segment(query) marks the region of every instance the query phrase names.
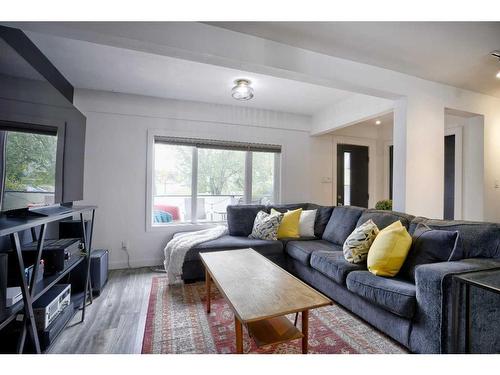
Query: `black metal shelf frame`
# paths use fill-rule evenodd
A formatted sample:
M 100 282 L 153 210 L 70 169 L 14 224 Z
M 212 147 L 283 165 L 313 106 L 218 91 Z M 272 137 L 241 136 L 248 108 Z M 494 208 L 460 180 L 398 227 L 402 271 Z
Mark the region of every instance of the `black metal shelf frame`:
M 29 334 L 37 354 L 41 353 L 39 341 L 33 310 L 33 303 L 81 262 L 86 262 L 84 290 L 81 309 L 81 322 L 84 322 L 87 297 L 91 298 L 92 291 L 89 278 L 90 268 L 90 259 L 96 206 L 74 206 L 69 212 L 43 217 L 9 218 L 4 217 L 0 218 L 0 236 L 10 235 L 12 247 L 16 254 L 18 267 L 17 267 L 23 299 L 7 310 L 6 314 L 0 318 L 0 329 L 4 328 L 20 314 L 23 313 L 21 334 L 18 340 L 17 353 L 23 353 L 27 333 Z M 79 214 L 82 227 L 82 256 L 70 261 L 63 271 L 55 275 L 44 277 L 40 282 L 36 283 L 45 237 L 47 224 L 70 217 Z M 26 281 L 24 263 L 22 255 L 19 232 L 30 229 L 34 241 L 38 240 L 37 251 L 37 256 L 29 286 Z M 91 213 L 89 234 L 87 237 L 84 215 L 87 211 Z M 40 227 L 38 238 L 34 229 Z
M 81 255 L 78 257 L 70 259 L 64 270 L 54 275 L 49 276 L 45 277 L 35 285 L 34 289 L 35 293 L 31 301 L 34 302 L 53 286 L 58 282 L 70 272 L 78 265 L 84 261 L 85 261 L 85 255 Z M 2 316 L 0 316 L 0 329 L 4 328 L 8 324 L 15 319 L 16 316 L 22 309 L 23 311 L 24 303 L 22 300 L 7 309 L 6 313 Z

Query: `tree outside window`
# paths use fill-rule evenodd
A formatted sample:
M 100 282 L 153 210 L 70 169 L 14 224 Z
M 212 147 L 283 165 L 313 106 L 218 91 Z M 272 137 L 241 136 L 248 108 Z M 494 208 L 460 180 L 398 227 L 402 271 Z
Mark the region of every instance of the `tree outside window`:
M 177 145 L 157 142 L 155 146 L 155 190 L 153 202 L 153 222 L 157 224 L 174 222 L 205 221 L 226 221 L 226 206 L 247 203 L 272 203 L 274 196 L 274 173 L 275 153 L 267 152 L 256 152 L 225 149 Z M 192 182 L 196 176 L 196 197 L 193 196 L 191 189 Z M 245 195 L 245 187 L 248 183 L 252 191 Z M 197 164 L 195 169 L 193 155 L 196 155 Z M 251 153 L 251 163 L 247 157 L 247 152 Z M 250 176 L 245 170 L 252 167 Z M 196 203 L 196 213 L 191 209 Z M 245 180 L 251 178 L 251 184 Z M 246 201 L 246 195 L 250 201 Z

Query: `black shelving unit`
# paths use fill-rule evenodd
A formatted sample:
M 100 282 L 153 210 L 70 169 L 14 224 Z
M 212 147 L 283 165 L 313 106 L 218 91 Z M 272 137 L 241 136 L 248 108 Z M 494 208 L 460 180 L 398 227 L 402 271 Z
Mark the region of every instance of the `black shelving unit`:
M 72 294 L 71 298 L 74 308 L 73 316 L 81 309 L 81 323 L 85 318 L 85 311 L 87 299 L 92 293 L 89 281 L 91 248 L 96 206 L 73 206 L 62 212 L 42 217 L 38 216 L 14 217 L 0 216 L 0 237 L 9 236 L 17 261 L 18 266 L 16 270 L 18 273 L 23 299 L 7 309 L 0 317 L 0 331 L 22 314 L 22 328 L 18 338 L 17 353 L 23 353 L 27 335 L 30 335 L 35 352 L 41 353 L 39 339 L 33 312 L 33 303 L 74 269 L 83 263 L 85 273 L 84 292 Z M 40 281 L 36 283 L 45 238 L 46 230 L 48 224 L 75 216 L 79 215 L 82 228 L 82 239 L 83 248 L 80 256 L 71 258 L 65 266 L 64 270 L 53 275 L 43 277 Z M 37 258 L 29 286 L 26 281 L 19 233 L 30 229 L 33 241 L 37 241 Z M 84 214 L 90 214 L 90 221 L 89 234 L 86 233 Z M 38 237 L 35 230 L 40 227 Z

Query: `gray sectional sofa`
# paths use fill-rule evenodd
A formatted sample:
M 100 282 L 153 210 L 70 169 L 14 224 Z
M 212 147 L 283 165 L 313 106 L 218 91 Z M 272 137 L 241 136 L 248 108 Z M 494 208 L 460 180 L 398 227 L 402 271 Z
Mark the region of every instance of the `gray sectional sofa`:
M 453 351 L 451 314 L 452 288 L 463 300 L 463 291 L 452 285 L 452 275 L 470 271 L 500 267 L 500 224 L 459 221 L 436 220 L 390 211 L 381 211 L 351 206 L 328 207 L 305 203 L 299 204 L 271 206 L 284 213 L 287 209 L 317 209 L 315 228 L 315 237 L 272 241 L 249 239 L 256 213 L 261 210 L 270 211 L 270 206 L 248 205 L 229 206 L 227 212 L 229 235 L 199 245 L 191 249 L 186 256 L 183 268 L 183 278 L 185 282 L 200 280 L 205 276 L 198 253 L 251 247 L 326 295 L 400 343 L 414 353 L 448 353 Z M 418 224 L 423 222 L 432 228 L 459 231 L 462 260 L 421 265 L 416 269 L 414 282 L 403 277 L 387 278 L 376 276 L 368 271 L 365 264 L 352 264 L 345 260 L 342 251 L 342 245 L 352 230 L 370 218 L 382 229 L 399 219 L 411 235 Z M 472 329 L 471 344 L 473 352 L 500 353 L 500 297 L 489 292 L 471 288 L 472 306 L 481 306 L 472 310 Z M 465 328 L 462 310 L 459 322 L 459 351 L 463 350 Z

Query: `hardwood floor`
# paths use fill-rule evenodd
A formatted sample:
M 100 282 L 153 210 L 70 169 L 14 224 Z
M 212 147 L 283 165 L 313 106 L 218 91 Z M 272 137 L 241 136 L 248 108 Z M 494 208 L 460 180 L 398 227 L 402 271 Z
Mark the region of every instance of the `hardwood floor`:
M 104 290 L 99 297 L 94 299 L 93 303 L 87 307 L 85 321 L 79 324 L 81 316 L 79 312 L 63 332 L 52 347 L 50 353 L 78 354 L 91 353 L 141 353 L 144 329 L 152 277 L 163 274 L 153 272 L 148 268 L 139 268 L 141 269 L 119 270 L 110 271 L 109 280 Z

